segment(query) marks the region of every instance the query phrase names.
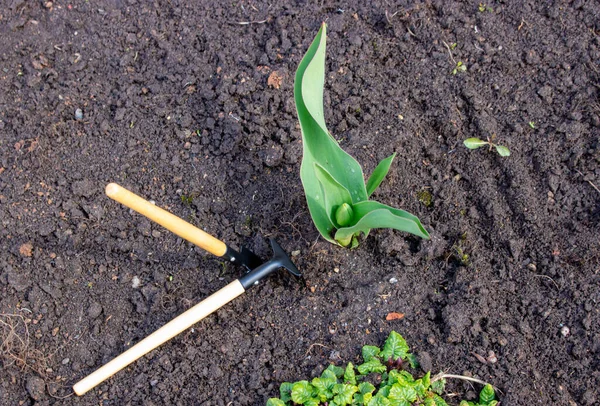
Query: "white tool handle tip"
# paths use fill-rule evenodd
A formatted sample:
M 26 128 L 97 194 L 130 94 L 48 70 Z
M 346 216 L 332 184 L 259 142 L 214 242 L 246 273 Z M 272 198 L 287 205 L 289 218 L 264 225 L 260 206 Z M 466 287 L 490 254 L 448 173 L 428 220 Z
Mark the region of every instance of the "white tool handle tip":
M 119 192 L 121 188 L 118 184 L 114 183 L 110 183 L 106 186 L 105 191 L 106 195 L 110 197 L 116 196 Z

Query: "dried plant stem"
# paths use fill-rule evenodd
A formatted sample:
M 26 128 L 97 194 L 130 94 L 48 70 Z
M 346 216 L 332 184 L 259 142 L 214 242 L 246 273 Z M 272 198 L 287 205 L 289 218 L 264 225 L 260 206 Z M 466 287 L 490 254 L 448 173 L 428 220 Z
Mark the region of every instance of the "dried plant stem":
M 448 378 L 455 379 L 459 379 L 473 382 L 485 385 L 488 383 L 484 381 L 479 379 L 465 376 L 461 375 L 446 374 L 442 372 L 434 376 L 431 380 L 432 383 L 439 380 Z

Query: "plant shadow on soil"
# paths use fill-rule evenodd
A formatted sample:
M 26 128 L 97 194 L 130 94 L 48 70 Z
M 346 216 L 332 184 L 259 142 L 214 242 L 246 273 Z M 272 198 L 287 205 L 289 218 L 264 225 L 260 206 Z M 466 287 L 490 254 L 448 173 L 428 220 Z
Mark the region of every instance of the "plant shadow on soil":
M 3 330 L 2 342 L 29 343 L 16 362 L 5 345 L 1 353 L 0 404 L 157 404 L 258 405 L 278 394 L 279 383 L 313 377 L 331 363 L 356 362 L 362 344 L 380 345 L 392 329 L 404 335 L 425 368 L 476 376 L 501 388 L 505 405 L 528 404 L 592 405 L 599 402 L 600 302 L 600 91 L 599 9 L 592 1 L 493 3 L 482 13 L 475 4 L 437 1 L 392 7 L 383 2 L 345 1 L 343 10 L 329 2 L 286 4 L 195 2 L 29 2 L 17 0 L 1 10 L 0 129 L 0 320 L 27 323 Z M 433 237 L 425 242 L 390 230 L 375 231 L 353 252 L 323 242 L 310 221 L 299 178 L 302 145 L 293 102 L 293 74 L 301 58 L 324 19 L 329 29 L 325 99 L 326 122 L 340 144 L 371 172 L 381 158 L 399 153 L 375 199 L 418 215 Z M 282 274 L 271 278 L 82 397 L 68 396 L 77 381 L 241 273 L 106 198 L 102 192 L 109 181 L 119 183 L 237 247 L 244 244 L 268 256 L 267 237 L 276 237 L 306 275 L 300 282 Z M 510 157 L 462 147 L 464 138 L 493 136 L 512 151 Z M 452 383 L 448 389 L 471 398 L 476 392 L 469 384 Z M 425 188 L 431 195 L 430 205 L 421 203 L 417 193 Z M 405 314 L 401 320 L 385 321 L 391 311 Z M 451 74 L 458 60 L 468 69 Z M 485 360 L 491 350 L 497 355 L 494 363 Z

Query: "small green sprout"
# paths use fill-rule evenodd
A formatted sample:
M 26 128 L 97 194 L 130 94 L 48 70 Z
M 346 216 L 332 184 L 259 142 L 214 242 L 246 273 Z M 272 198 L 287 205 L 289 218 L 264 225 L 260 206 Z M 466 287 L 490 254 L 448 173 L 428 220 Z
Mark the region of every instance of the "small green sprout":
M 451 44 L 450 44 L 449 48 L 452 50 L 453 50 L 457 47 L 457 43 L 456 42 Z
M 535 129 L 536 128 L 535 123 L 534 121 L 530 121 L 529 123 L 528 121 L 528 125 L 533 129 Z
M 420 203 L 421 203 L 426 207 L 431 207 L 433 203 L 433 197 L 430 191 L 425 188 L 417 192 L 417 197 Z
M 464 141 L 464 145 L 469 149 L 477 149 L 488 144 L 490 152 L 494 147 L 500 156 L 505 157 L 510 156 L 510 152 L 508 148 L 504 146 L 495 144 L 493 141 L 494 135 L 492 138 L 488 138 L 487 141 L 482 140 L 478 138 L 469 138 Z
M 479 3 L 478 10 L 479 12 L 483 12 L 487 11 L 489 12 L 493 12 L 493 8 L 488 6 L 484 3 Z
M 452 74 L 455 75 L 458 73 L 461 73 L 466 71 L 467 69 L 466 65 L 461 61 L 458 61 L 455 68 L 453 69 Z
M 189 206 L 192 204 L 193 200 L 193 196 L 191 195 L 187 196 L 182 194 L 181 196 L 181 200 L 184 205 Z
M 323 106 L 323 91 L 325 76 L 325 58 L 326 26 L 324 22 L 317 35 L 297 69 L 294 86 L 294 97 L 302 134 L 303 146 L 303 155 L 300 174 L 306 197 L 311 218 L 322 236 L 331 243 L 352 248 L 358 246 L 358 238 L 362 233 L 366 237 L 372 228 L 391 228 L 411 233 L 427 240 L 430 236 L 417 217 L 405 211 L 391 207 L 369 199 L 386 176 L 396 154 L 383 159 L 376 167 L 366 183 L 360 164 L 340 147 L 337 140 L 328 132 L 324 119 Z

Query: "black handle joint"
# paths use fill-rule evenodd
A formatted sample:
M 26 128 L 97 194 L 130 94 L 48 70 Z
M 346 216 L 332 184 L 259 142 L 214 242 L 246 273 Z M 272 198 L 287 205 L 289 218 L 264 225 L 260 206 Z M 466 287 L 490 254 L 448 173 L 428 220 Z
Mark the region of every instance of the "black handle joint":
M 297 276 L 301 276 L 300 272 L 292 262 L 288 256 L 274 239 L 270 239 L 271 244 L 274 254 L 272 259 L 250 271 L 245 275 L 239 279 L 240 282 L 244 288 L 246 290 L 252 286 L 257 282 L 276 270 L 280 268 L 284 268 L 294 275 Z

